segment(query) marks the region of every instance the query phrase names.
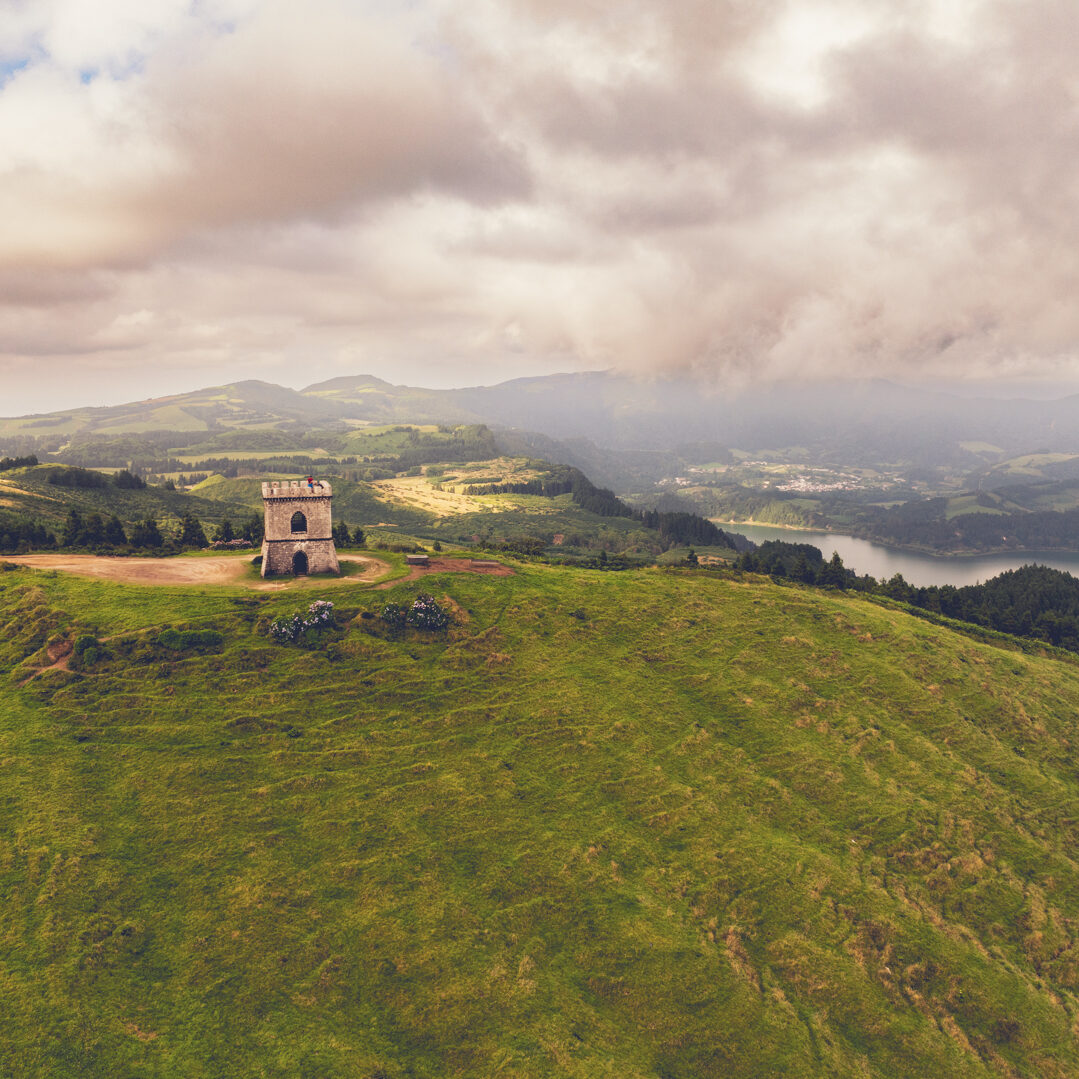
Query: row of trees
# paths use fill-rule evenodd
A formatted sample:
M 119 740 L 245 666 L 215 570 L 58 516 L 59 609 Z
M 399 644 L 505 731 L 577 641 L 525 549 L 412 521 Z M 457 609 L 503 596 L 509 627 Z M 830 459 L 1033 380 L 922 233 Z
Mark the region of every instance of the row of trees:
M 22 467 L 36 466 L 39 462 L 37 455 L 30 455 L 18 457 L 6 457 L 0 458 L 0 472 Z
M 192 514 L 184 514 L 177 526 L 165 530 L 151 517 L 126 527 L 119 517 L 95 512 L 87 514 L 72 508 L 57 535 L 39 521 L 0 516 L 0 553 L 22 553 L 34 550 L 63 548 L 113 552 L 134 549 L 160 550 L 164 553 L 188 549 L 203 549 L 214 543 L 241 539 L 256 547 L 262 542 L 264 531 L 263 517 L 255 512 L 238 526 L 226 517 L 208 536 L 201 521 Z M 334 542 L 341 547 L 365 545 L 365 533 L 361 527 L 352 528 L 341 520 L 333 528 Z
M 774 577 L 786 578 L 808 584 L 845 589 L 850 588 L 869 590 L 877 584 L 873 577 L 861 578 L 845 567 L 837 551 L 827 563 L 821 551 L 813 545 L 780 541 L 765 541 L 754 551 L 742 552 L 734 564 L 741 571 L 764 573 Z
M 359 525 L 352 531 L 344 521 L 339 521 L 332 527 L 332 534 L 334 542 L 337 547 L 346 547 L 350 546 L 361 547 L 365 545 L 365 532 Z
M 16 551 L 21 543 L 39 547 L 56 547 L 101 549 L 132 548 L 203 549 L 213 543 L 243 540 L 254 546 L 262 542 L 264 531 L 263 518 L 256 513 L 237 527 L 227 517 L 214 529 L 208 539 L 202 523 L 192 514 L 186 514 L 180 519 L 179 526 L 166 534 L 151 517 L 126 530 L 117 516 L 105 517 L 97 513 L 86 515 L 72 508 L 61 531 L 59 541 L 42 526 L 25 523 L 6 525 L 0 532 L 0 550 Z M 338 522 L 333 529 L 333 538 L 339 546 L 362 546 L 365 541 L 364 530 L 359 527 L 352 529 L 344 522 Z
M 211 542 L 230 542 L 237 539 L 241 539 L 253 545 L 261 543 L 264 535 L 264 523 L 261 515 L 254 513 L 239 526 L 234 526 L 230 518 L 225 518 L 216 528 L 211 536 Z M 204 538 L 202 546 L 207 545 Z
M 2 518 L 0 522 L 0 552 L 7 553 L 25 552 L 34 549 L 47 549 L 56 547 L 56 537 L 42 523 L 22 519 Z
M 62 528 L 59 543 L 66 548 L 116 549 L 121 548 L 154 549 L 161 548 L 166 541 L 155 519 L 148 518 L 131 526 L 130 533 L 115 514 L 107 518 L 96 512 L 85 516 L 76 509 L 71 509 Z
M 51 485 L 69 488 L 92 489 L 101 489 L 112 485 L 125 490 L 144 490 L 148 484 L 142 478 L 125 469 L 116 473 L 110 478 L 100 471 L 76 467 L 66 467 L 48 472 L 47 481 Z
M 84 517 L 79 511 L 72 509 L 69 514 L 61 535 L 61 546 L 98 549 L 131 547 L 137 549 L 202 549 L 214 542 L 241 538 L 254 545 L 261 542 L 263 534 L 263 519 L 255 513 L 237 531 L 228 518 L 221 522 L 208 540 L 202 522 L 192 514 L 186 514 L 180 519 L 179 527 L 168 534 L 163 533 L 157 523 L 149 517 L 133 526 L 128 533 L 115 515 L 106 521 L 97 512 Z

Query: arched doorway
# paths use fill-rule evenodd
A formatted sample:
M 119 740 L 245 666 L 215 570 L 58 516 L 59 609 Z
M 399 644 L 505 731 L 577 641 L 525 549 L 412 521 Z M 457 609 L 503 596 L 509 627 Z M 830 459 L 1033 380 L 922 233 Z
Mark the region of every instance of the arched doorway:
M 292 571 L 295 576 L 308 575 L 308 559 L 306 553 L 302 551 L 299 551 L 294 554 L 292 561 Z
M 307 521 L 305 516 L 302 512 L 298 511 L 292 515 L 290 526 L 291 533 L 307 533 Z

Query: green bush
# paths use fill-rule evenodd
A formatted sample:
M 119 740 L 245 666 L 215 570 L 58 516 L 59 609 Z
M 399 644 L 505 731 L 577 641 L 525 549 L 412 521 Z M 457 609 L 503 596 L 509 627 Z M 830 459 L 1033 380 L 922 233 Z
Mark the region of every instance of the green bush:
M 92 666 L 99 661 L 102 656 L 103 650 L 100 642 L 94 635 L 85 634 L 80 636 L 74 641 L 72 657 L 70 663 L 71 668 L 77 671 L 84 670 Z
M 407 612 L 405 608 L 399 604 L 395 603 L 390 603 L 384 607 L 380 615 L 381 620 L 392 626 L 397 627 L 403 626 L 406 622 Z
M 96 637 L 88 634 L 84 634 L 79 636 L 74 643 L 73 648 L 74 655 L 81 657 L 87 650 L 99 648 L 100 643 Z

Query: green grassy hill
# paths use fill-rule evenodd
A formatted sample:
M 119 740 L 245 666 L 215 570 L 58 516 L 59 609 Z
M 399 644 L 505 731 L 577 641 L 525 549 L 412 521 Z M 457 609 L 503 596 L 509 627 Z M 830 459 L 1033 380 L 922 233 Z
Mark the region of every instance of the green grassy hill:
M 354 527 L 358 525 L 373 525 L 391 516 L 403 527 L 422 527 L 431 521 L 431 515 L 410 507 L 400 507 L 378 497 L 379 492 L 368 483 L 333 479 L 333 513 L 335 521 L 343 521 Z M 262 479 L 240 478 L 228 479 L 215 475 L 191 490 L 193 495 L 212 503 L 243 506 L 245 514 L 262 511 Z
M 1067 1076 L 1079 1074 L 1079 867 L 1074 854 L 1079 807 L 1075 751 L 1079 669 L 1074 662 L 992 645 L 861 599 L 700 572 L 605 573 L 522 565 L 514 577 L 437 576 L 382 592 L 339 585 L 325 592 L 341 612 L 342 629 L 309 649 L 270 644 L 265 627 L 320 594 L 136 588 L 22 570 L 0 573 L 0 768 L 0 982 L 4 1011 L 0 1074 L 27 1076 L 595 1077 L 868 1076 Z M 392 633 L 372 613 L 422 587 L 455 612 L 447 634 Z M 51 671 L 22 684 L 58 639 L 101 638 L 83 672 Z M 220 632 L 188 646 L 169 627 Z
M 39 415 L 0 419 L 0 437 L 35 436 L 115 436 L 149 431 L 200 432 L 220 427 L 253 427 L 270 428 L 298 421 L 309 424 L 335 419 L 341 411 L 319 399 L 306 397 L 292 390 L 259 380 L 246 381 L 116 406 L 78 409 Z
M 64 466 L 42 465 L 0 473 L 0 512 L 38 520 L 53 529 L 62 524 L 71 508 L 85 514 L 117 515 L 126 525 L 150 516 L 156 520 L 175 520 L 190 512 L 209 524 L 229 515 L 236 521 L 250 515 L 251 509 L 245 501 L 229 497 L 217 499 L 151 485 L 141 489 L 122 489 L 109 482 L 100 487 L 71 487 L 49 483 L 50 474 L 64 472 Z M 257 502 L 261 509 L 261 496 Z

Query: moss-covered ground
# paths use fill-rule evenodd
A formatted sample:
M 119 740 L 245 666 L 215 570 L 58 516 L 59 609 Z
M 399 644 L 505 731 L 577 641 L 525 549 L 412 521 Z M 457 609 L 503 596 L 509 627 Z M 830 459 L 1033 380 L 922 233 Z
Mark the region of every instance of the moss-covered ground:
M 320 596 L 141 588 L 23 570 L 0 574 L 0 1076 L 398 1077 L 1065 1076 L 1078 1074 L 1079 777 L 1075 763 L 1079 665 L 983 642 L 861 599 L 703 571 L 597 572 L 521 564 L 512 578 L 438 575 L 387 590 L 328 588 L 343 627 L 309 649 L 270 644 L 265 626 Z M 371 614 L 424 588 L 455 613 L 448 633 L 393 635 Z M 52 640 L 98 637 L 73 666 L 29 678 Z M 216 630 L 185 650 L 165 628 Z

